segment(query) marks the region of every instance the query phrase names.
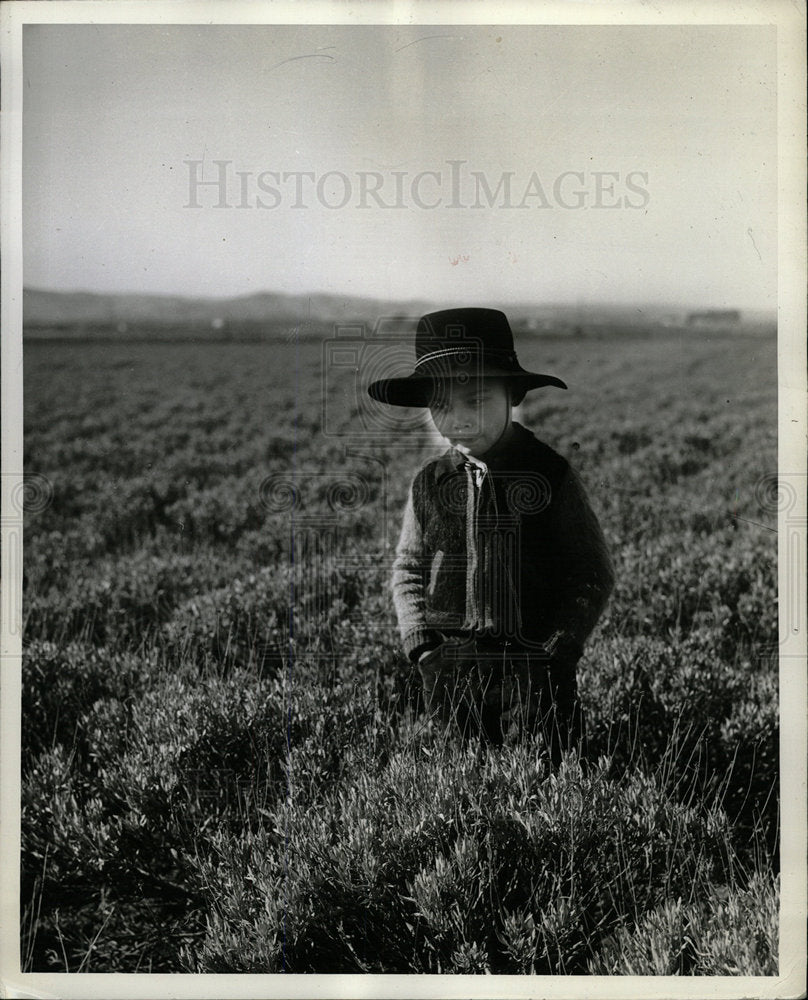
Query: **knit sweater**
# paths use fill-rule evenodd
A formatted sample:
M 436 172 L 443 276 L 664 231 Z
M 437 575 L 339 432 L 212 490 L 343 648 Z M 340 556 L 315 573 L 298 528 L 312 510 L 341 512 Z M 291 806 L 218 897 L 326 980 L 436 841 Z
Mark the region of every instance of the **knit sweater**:
M 474 461 L 453 447 L 418 471 L 409 490 L 392 576 L 392 592 L 404 652 L 413 660 L 449 635 L 471 633 L 537 651 L 552 653 L 562 650 L 576 660 L 603 610 L 613 587 L 613 570 L 605 540 L 580 481 L 565 459 L 515 421 L 501 444 L 485 455 L 485 462 Z

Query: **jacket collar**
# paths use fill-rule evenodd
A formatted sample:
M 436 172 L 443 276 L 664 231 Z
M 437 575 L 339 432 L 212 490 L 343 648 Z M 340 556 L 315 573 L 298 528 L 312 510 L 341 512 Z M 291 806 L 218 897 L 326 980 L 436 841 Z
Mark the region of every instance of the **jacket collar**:
M 519 422 L 512 421 L 508 428 L 498 443 L 480 459 L 490 470 L 494 471 L 503 469 L 510 470 L 517 468 L 524 462 L 526 444 L 533 436 Z M 467 456 L 452 446 L 444 455 L 454 468 L 459 468 L 467 463 Z

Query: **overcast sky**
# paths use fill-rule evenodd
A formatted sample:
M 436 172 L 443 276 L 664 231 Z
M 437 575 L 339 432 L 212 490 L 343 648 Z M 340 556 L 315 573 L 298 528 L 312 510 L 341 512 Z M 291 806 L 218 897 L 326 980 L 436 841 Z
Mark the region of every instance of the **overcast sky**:
M 773 309 L 776 301 L 776 71 L 773 27 L 169 26 L 53 25 L 24 28 L 24 276 L 27 287 L 226 296 L 262 291 L 315 292 L 466 302 L 639 302 Z

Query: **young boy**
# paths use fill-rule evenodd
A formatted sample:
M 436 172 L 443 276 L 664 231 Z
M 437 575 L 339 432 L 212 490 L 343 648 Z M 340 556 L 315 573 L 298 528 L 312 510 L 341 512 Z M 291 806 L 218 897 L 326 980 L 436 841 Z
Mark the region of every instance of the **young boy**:
M 509 733 L 540 730 L 556 767 L 564 750 L 573 748 L 582 736 L 582 717 L 577 694 L 576 665 L 613 587 L 613 571 L 604 538 L 580 482 L 565 460 L 513 419 L 511 411 L 529 390 L 545 386 L 567 387 L 558 377 L 528 372 L 518 364 L 507 316 L 493 309 L 466 308 L 430 313 L 417 324 L 415 370 L 408 377 L 379 380 L 369 386 L 370 396 L 391 405 L 428 407 L 435 427 L 452 447 L 416 473 L 408 497 L 393 571 L 392 588 L 403 649 L 419 665 L 427 708 L 436 717 L 499 743 Z

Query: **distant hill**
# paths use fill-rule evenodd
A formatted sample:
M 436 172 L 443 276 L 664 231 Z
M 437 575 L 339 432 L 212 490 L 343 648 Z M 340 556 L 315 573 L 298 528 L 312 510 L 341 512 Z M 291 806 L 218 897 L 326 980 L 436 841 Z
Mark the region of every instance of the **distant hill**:
M 60 292 L 25 288 L 23 306 L 24 327 L 99 327 L 142 326 L 171 328 L 189 326 L 221 329 L 231 325 L 271 323 L 292 324 L 374 321 L 380 314 L 416 316 L 429 309 L 429 304 L 422 302 L 383 302 L 367 298 L 321 294 L 296 296 L 263 292 L 235 298 L 190 298 L 171 296 L 77 292 Z
M 417 317 L 430 310 L 460 304 L 455 302 L 434 303 L 422 300 L 386 301 L 364 297 L 323 294 L 291 295 L 263 292 L 232 298 L 191 298 L 174 296 L 53 291 L 29 288 L 24 290 L 23 321 L 27 336 L 92 336 L 115 337 L 144 336 L 157 339 L 176 336 L 211 337 L 321 336 L 336 324 L 363 324 L 371 330 L 382 317 L 407 318 L 401 329 L 408 328 Z M 574 304 L 566 303 L 491 303 L 505 309 L 516 333 L 605 336 L 647 333 L 688 326 L 688 317 L 703 315 L 681 307 L 654 305 Z M 774 317 L 758 311 L 741 313 L 736 310 L 720 314 L 726 319 L 724 332 L 767 333 L 774 331 Z

